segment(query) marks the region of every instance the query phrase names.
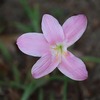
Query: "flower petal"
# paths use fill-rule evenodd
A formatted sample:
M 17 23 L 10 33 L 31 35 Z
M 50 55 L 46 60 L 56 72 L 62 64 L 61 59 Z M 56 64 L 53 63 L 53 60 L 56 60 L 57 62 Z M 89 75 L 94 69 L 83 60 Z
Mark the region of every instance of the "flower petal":
M 23 53 L 34 56 L 39 56 L 39 57 L 46 53 L 47 51 L 48 53 L 49 47 L 49 46 L 43 35 L 44 34 L 36 33 L 26 33 L 28 34 L 24 34 L 20 36 L 17 40 L 17 44 L 19 48 Z
M 54 57 L 49 54 L 47 54 L 45 55 L 39 59 L 36 63 L 32 68 L 31 72 L 33 77 L 36 78 L 40 78 L 50 73 L 58 66 L 59 62 L 59 58 L 55 56 Z
M 82 35 L 86 29 L 87 23 L 87 19 L 85 15 L 81 14 L 79 15 L 70 17 L 68 20 L 66 20 L 62 27 L 63 27 L 64 32 L 66 39 L 68 43 L 68 47 L 69 46 L 76 42 Z
M 43 17 L 42 22 L 42 30 L 44 34 L 45 37 L 50 44 L 54 44 L 58 42 L 62 42 L 64 38 L 63 30 L 61 26 L 57 20 L 52 16 L 47 14 L 46 13 Z
M 68 51 L 65 55 L 65 56 L 62 57 L 62 61 L 58 68 L 63 74 L 74 80 L 81 81 L 81 80 L 85 80 L 88 76 L 88 75 L 85 65 L 80 59 L 76 57 L 72 54 L 69 52 Z

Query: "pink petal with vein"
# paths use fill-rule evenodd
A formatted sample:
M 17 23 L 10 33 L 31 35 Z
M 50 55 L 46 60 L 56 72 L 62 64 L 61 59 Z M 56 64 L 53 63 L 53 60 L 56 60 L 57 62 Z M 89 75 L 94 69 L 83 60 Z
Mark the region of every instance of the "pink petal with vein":
M 26 33 L 28 34 L 24 34 L 20 36 L 17 40 L 17 44 L 19 48 L 23 53 L 33 56 L 39 56 L 39 57 L 46 53 L 47 52 L 49 52 L 49 46 L 43 35 L 44 34 L 36 33 Z
M 81 37 L 85 30 L 87 25 L 87 20 L 86 16 L 85 16 L 82 14 L 79 15 L 70 17 L 68 20 L 66 20 L 62 27 L 63 27 L 64 32 L 66 39 L 68 43 L 68 46 L 72 45 L 74 43 Z
M 88 75 L 85 64 L 78 58 L 74 56 L 74 55 L 69 52 L 67 52 L 65 56 L 62 57 L 62 61 L 58 68 L 63 74 L 70 78 L 74 80 L 80 81 L 85 80 L 88 76 Z
M 58 66 L 59 62 L 59 58 L 55 56 L 53 58 L 50 54 L 46 54 L 48 55 L 45 55 L 39 59 L 36 63 L 32 68 L 31 72 L 33 77 L 36 78 L 40 78 L 50 73 Z
M 54 44 L 58 42 L 62 42 L 64 38 L 63 30 L 61 26 L 57 20 L 52 16 L 47 14 L 46 13 L 43 17 L 42 22 L 42 30 L 44 34 L 45 37 L 50 44 Z

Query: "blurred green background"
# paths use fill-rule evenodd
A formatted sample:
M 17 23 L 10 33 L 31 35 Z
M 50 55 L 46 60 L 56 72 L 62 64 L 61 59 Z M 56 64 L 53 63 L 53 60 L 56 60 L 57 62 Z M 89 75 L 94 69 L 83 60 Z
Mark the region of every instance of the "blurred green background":
M 0 100 L 100 100 L 100 6 L 100 0 L 0 0 Z M 84 61 L 87 67 L 88 73 L 89 71 L 89 76 L 87 80 L 81 82 L 77 82 L 70 79 L 61 74 L 57 69 L 50 74 L 40 79 L 33 79 L 30 72 L 31 72 L 31 69 L 32 65 L 40 58 L 33 57 L 26 55 L 19 51 L 19 50 L 16 45 L 16 40 L 21 34 L 29 32 L 41 32 L 41 21 L 43 14 L 47 14 L 46 13 L 50 14 L 57 18 L 61 24 L 62 25 L 65 20 L 69 17 L 73 15 L 82 13 L 86 15 L 88 19 L 88 25 L 87 29 L 81 39 L 77 42 L 71 47 L 68 49 Z

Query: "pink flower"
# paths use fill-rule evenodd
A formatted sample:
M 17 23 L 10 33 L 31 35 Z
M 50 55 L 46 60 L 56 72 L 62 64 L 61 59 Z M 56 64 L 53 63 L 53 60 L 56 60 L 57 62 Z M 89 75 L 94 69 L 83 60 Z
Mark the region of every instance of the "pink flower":
M 87 19 L 84 15 L 80 14 L 80 15 L 73 16 L 66 20 L 64 24 L 61 26 L 57 20 L 52 16 L 47 14 L 46 13 L 43 17 L 42 22 L 42 28 L 43 34 L 39 33 L 27 33 L 20 36 L 17 41 L 17 44 L 19 48 L 23 53 L 33 56 L 41 57 L 32 68 L 31 72 L 33 77 L 35 78 L 39 78 L 44 76 L 52 72 L 56 67 L 65 75 L 70 78 L 74 80 L 79 80 L 77 81 L 85 80 L 88 76 L 88 74 L 85 65 L 79 58 L 75 57 L 72 53 L 67 50 L 67 48 L 76 42 L 82 35 L 86 28 L 87 24 Z

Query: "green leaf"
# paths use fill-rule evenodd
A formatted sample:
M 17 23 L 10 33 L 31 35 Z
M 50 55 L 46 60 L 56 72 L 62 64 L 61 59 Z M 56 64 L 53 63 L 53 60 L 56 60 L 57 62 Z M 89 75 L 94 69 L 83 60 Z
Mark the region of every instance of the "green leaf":
M 63 100 L 67 100 L 67 80 L 64 80 L 63 93 Z
M 35 32 L 36 31 L 40 31 L 40 27 L 39 29 L 40 25 L 40 16 L 39 5 L 38 4 L 34 5 L 34 8 L 33 9 L 31 8 L 30 7 L 27 0 L 20 0 L 20 2 L 23 6 L 24 10 L 26 13 L 32 24 L 31 28 L 33 28 Z
M 51 92 L 50 96 L 50 100 L 55 100 L 54 96 L 54 92 Z
M 10 62 L 12 58 L 9 51 L 8 50 L 2 42 L 0 42 L 0 50 L 2 54 L 5 58 L 6 60 Z
M 98 57 L 89 56 L 85 56 L 81 58 L 83 61 L 90 62 L 100 63 L 100 58 Z
M 43 97 L 43 90 L 42 87 L 39 91 L 39 93 L 38 100 L 44 100 Z
M 30 27 L 30 26 L 22 24 L 23 23 L 15 22 L 15 26 L 19 29 L 24 32 L 29 32 L 34 30 Z
M 40 31 L 40 14 L 39 5 L 38 4 L 34 6 L 33 11 L 33 16 L 31 22 L 32 20 L 32 24 L 34 28 L 34 31 Z
M 31 20 L 33 16 L 33 12 L 31 8 L 29 7 L 28 0 L 20 0 L 20 2 L 22 5 L 27 15 Z
M 21 100 L 28 100 L 30 96 L 34 91 L 35 93 L 35 89 L 36 90 L 40 87 L 47 83 L 49 81 L 45 79 L 40 79 L 36 81 L 33 80 L 30 84 L 26 85 L 26 88 L 22 96 Z
M 15 82 L 19 84 L 20 84 L 20 73 L 17 67 L 18 66 L 12 66 L 12 70 Z
M 4 27 L 1 27 L 0 25 L 0 32 L 1 34 L 4 30 Z
M 8 82 L 10 81 L 1 81 L 0 79 L 0 86 L 7 86 L 12 88 L 23 89 L 24 91 L 25 87 L 25 86 L 17 83 L 13 81 Z

